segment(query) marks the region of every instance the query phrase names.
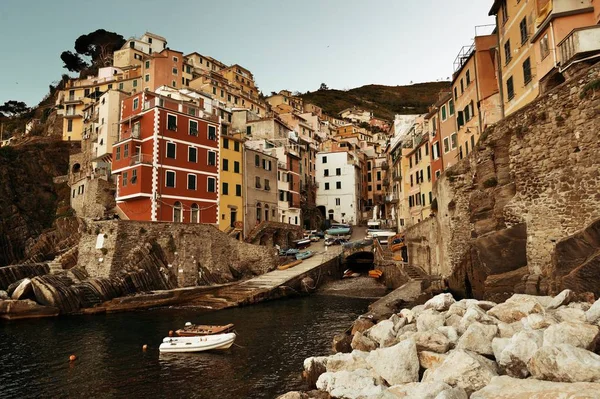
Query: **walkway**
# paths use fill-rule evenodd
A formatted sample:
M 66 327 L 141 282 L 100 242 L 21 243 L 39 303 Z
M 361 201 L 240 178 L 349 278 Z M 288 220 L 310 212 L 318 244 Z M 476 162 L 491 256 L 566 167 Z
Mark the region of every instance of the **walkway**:
M 245 281 L 223 287 L 213 292 L 205 294 L 189 303 L 188 305 L 201 307 L 209 309 L 217 310 L 256 303 L 281 296 L 286 290 L 294 290 L 288 285 L 293 281 L 315 272 L 320 267 L 336 257 L 341 253 L 341 246 L 336 246 L 318 252 L 310 258 L 305 260 L 300 264 L 285 270 L 275 270 Z M 317 248 L 309 248 L 314 251 Z

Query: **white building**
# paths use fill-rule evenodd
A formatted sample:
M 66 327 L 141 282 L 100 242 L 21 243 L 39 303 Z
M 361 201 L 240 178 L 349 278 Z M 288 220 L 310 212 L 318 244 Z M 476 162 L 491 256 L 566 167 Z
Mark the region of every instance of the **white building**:
M 355 224 L 359 223 L 361 175 L 360 163 L 357 157 L 351 152 L 320 152 L 317 154 L 316 167 L 316 180 L 318 185 L 317 192 L 316 204 L 326 216 L 327 219 L 344 223 Z
M 112 89 L 104 93 L 98 100 L 90 115 L 84 115 L 85 119 L 90 118 L 95 121 L 94 128 L 96 134 L 90 135 L 93 139 L 91 156 L 94 168 L 108 167 L 112 156 L 112 145 L 117 141 L 118 137 L 121 108 L 121 101 L 129 95 L 121 91 Z

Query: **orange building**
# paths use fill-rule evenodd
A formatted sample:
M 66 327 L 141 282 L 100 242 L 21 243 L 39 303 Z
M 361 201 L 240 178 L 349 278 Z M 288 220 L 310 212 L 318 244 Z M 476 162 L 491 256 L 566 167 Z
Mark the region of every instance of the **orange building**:
M 203 100 L 179 101 L 147 91 L 125 98 L 122 103 L 119 139 L 113 146 L 112 157 L 112 172 L 116 177 L 117 188 L 116 199 L 118 208 L 131 220 L 206 223 L 218 224 L 220 129 L 219 117 L 210 115 L 199 117 L 204 108 Z

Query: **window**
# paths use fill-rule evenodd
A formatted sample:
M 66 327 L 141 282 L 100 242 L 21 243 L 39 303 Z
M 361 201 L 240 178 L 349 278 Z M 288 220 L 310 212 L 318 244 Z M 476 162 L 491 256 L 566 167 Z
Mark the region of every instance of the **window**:
M 507 87 L 507 95 L 508 101 L 512 100 L 514 98 L 515 94 L 514 92 L 513 77 L 510 77 L 507 81 L 506 83 Z
M 239 152 L 240 150 L 240 143 L 236 141 L 235 143 L 234 141 L 234 151 Z
M 380 187 L 382 187 L 381 184 L 377 184 L 377 191 L 381 191 L 382 188 Z
M 510 40 L 507 40 L 505 44 L 504 45 L 504 51 L 505 61 L 505 65 L 509 64 L 512 58 L 511 48 L 510 44 Z
M 325 188 L 323 189 L 328 190 L 330 189 L 330 183 L 326 182 L 325 184 Z
M 269 180 L 267 179 L 264 180 L 264 186 L 265 184 L 264 188 L 267 192 L 268 190 L 269 192 L 270 188 Z
M 470 75 L 470 70 L 467 70 L 466 73 L 466 83 L 467 87 L 469 86 L 471 82 Z
M 433 200 L 432 193 L 430 190 L 429 195 L 429 204 L 431 204 Z
M 189 146 L 191 147 L 188 147 L 188 162 L 196 163 L 197 161 L 197 148 L 193 147 Z
M 541 58 L 542 60 L 546 58 L 549 54 L 550 50 L 549 49 L 548 38 L 548 34 L 545 34 L 540 41 L 540 52 Z
M 123 158 L 127 158 L 129 155 L 129 144 L 125 144 L 124 147 L 124 149 Z
M 437 142 L 433 144 L 432 149 L 432 155 L 434 160 L 436 160 L 438 159 L 440 155 L 439 148 L 439 142 Z
M 133 169 L 132 172 L 131 181 L 130 179 L 131 184 L 135 184 L 137 181 L 137 169 Z
M 128 172 L 123 172 L 122 186 L 127 186 L 128 180 Z
M 150 68 L 150 61 L 146 61 L 145 63 L 145 67 L 146 69 Z
M 521 44 L 524 45 L 525 45 L 528 39 L 529 35 L 528 36 L 527 21 L 525 16 L 520 23 L 519 26 L 520 26 Z
M 147 74 L 145 76 L 145 82 L 149 82 L 150 78 L 150 76 L 151 75 Z
M 442 105 L 441 110 L 441 115 L 442 121 L 445 121 L 447 118 L 446 109 L 446 105 Z
M 229 140 L 225 138 L 224 140 L 223 138 L 223 148 L 225 149 L 229 149 Z
M 166 187 L 169 187 L 174 188 L 175 186 L 175 177 L 176 175 L 174 171 L 166 171 L 166 184 L 165 182 Z
M 220 94 L 221 97 L 224 97 L 224 90 L 221 89 Z
M 216 133 L 216 127 L 214 126 L 208 126 L 208 139 L 211 140 L 217 140 Z
M 238 184 L 236 186 L 236 196 L 241 197 L 242 190 L 242 186 Z
M 507 11 L 507 0 L 503 0 L 501 3 L 501 11 L 503 24 L 505 24 L 507 21 L 509 17 Z
M 461 90 L 461 94 L 465 93 L 464 92 L 464 83 L 462 78 L 461 77 L 460 84 Z
M 116 160 L 120 160 L 121 156 L 121 149 L 120 147 L 116 147 Z
M 368 191 L 371 192 L 372 190 L 372 186 L 370 185 L 368 185 Z
M 252 126 L 247 126 L 246 129 L 246 133 L 247 135 L 251 135 L 252 133 Z
M 133 110 L 137 110 L 139 107 L 139 98 L 134 98 L 133 101 Z
M 67 122 L 67 130 L 68 132 L 72 132 L 73 128 L 73 120 L 71 119 L 70 118 Z
M 260 159 L 259 155 L 255 155 L 255 165 L 256 167 L 260 167 Z
M 177 116 L 169 114 L 168 113 L 167 120 L 167 129 L 172 131 L 176 131 L 177 129 Z
M 336 206 L 340 206 L 341 204 L 341 200 L 340 198 L 336 198 L 335 200 L 336 202 Z
M 431 181 L 431 167 L 429 166 L 427 166 L 427 175 L 428 181 Z
M 224 195 L 228 195 L 228 183 L 224 182 L 222 184 L 222 194 Z
M 119 90 L 123 90 L 124 86 L 123 82 L 119 83 Z
M 454 132 L 451 136 L 451 148 L 454 149 L 457 147 L 457 134 L 455 133 Z
M 465 141 L 465 147 L 466 155 L 470 154 L 469 153 L 469 145 L 468 141 Z
M 189 134 L 193 136 L 198 136 L 198 122 L 193 120 L 190 120 L 189 123 Z
M 336 168 L 336 175 L 339 176 L 341 175 L 341 168 Z
M 179 74 L 178 73 L 178 69 L 176 68 L 172 68 L 172 73 L 175 75 Z
M 166 157 L 169 158 L 175 159 L 176 157 L 176 144 L 171 142 L 168 142 L 166 146 Z
M 367 181 L 370 182 L 372 181 L 372 173 L 368 173 L 367 176 Z
M 196 115 L 196 109 L 191 107 L 188 107 L 188 114 L 194 116 Z
M 188 189 L 191 190 L 196 190 L 197 176 L 194 174 L 188 174 Z
M 336 189 L 339 189 L 343 188 L 341 186 L 341 182 L 337 181 L 339 182 L 336 182 Z
M 414 184 L 413 178 L 413 176 L 411 173 L 410 178 L 410 184 L 412 188 Z M 417 177 L 417 184 L 418 182 L 418 175 Z
M 454 99 L 457 99 L 458 98 L 458 94 L 457 87 L 455 87 L 454 90 Z
M 216 190 L 216 179 L 213 177 L 208 177 L 207 182 L 207 191 L 209 192 L 213 192 L 213 194 Z
M 328 169 L 324 169 L 324 175 L 325 177 L 329 176 L 329 171 Z
M 261 188 L 261 181 L 260 177 L 256 176 L 255 179 L 255 188 Z
M 234 173 L 240 173 L 240 163 L 238 161 L 234 161 Z
M 208 165 L 213 166 L 217 165 L 216 164 L 216 152 L 212 151 L 208 151 Z
M 175 87 L 176 87 L 176 81 L 173 80 L 172 82 L 172 86 Z
M 323 164 L 327 163 L 327 158 L 328 157 L 324 156 L 322 158 L 322 163 L 325 163 Z
M 441 172 L 440 170 L 436 170 L 435 175 L 437 180 L 440 176 Z
M 429 147 L 428 143 L 425 143 L 425 147 L 424 145 L 425 151 L 425 156 L 428 156 L 429 154 Z
M 475 146 L 475 135 L 472 135 L 471 138 L 471 145 L 472 151 Z
M 527 85 L 532 79 L 531 65 L 530 58 L 528 58 L 523 62 L 522 66 L 523 70 L 524 84 Z
M 132 85 L 134 88 L 137 87 L 137 79 L 135 79 L 134 81 L 133 79 Z
M 381 181 L 381 171 L 377 171 L 377 181 Z

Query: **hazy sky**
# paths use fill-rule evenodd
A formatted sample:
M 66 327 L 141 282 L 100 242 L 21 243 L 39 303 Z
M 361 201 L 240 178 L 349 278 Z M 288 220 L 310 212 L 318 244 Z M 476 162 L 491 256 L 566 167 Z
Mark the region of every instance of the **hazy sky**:
M 187 53 L 195 51 L 215 58 L 227 64 L 237 63 L 251 70 L 259 87 L 265 94 L 285 88 L 299 91 L 316 90 L 322 81 L 331 88 L 344 89 L 372 83 L 398 85 L 442 79 L 451 76 L 454 59 L 461 47 L 471 43 L 475 33 L 475 26 L 494 23 L 487 15 L 493 0 L 296 0 L 212 1 L 198 0 L 147 0 L 141 1 L 105 0 L 101 1 L 79 0 L 0 0 L 0 35 L 2 46 L 0 61 L 0 104 L 9 99 L 25 101 L 29 105 L 36 105 L 48 91 L 48 85 L 66 72 L 59 57 L 63 50 L 72 50 L 77 37 L 100 28 L 116 32 L 127 38 L 149 31 L 167 38 L 169 47 Z

